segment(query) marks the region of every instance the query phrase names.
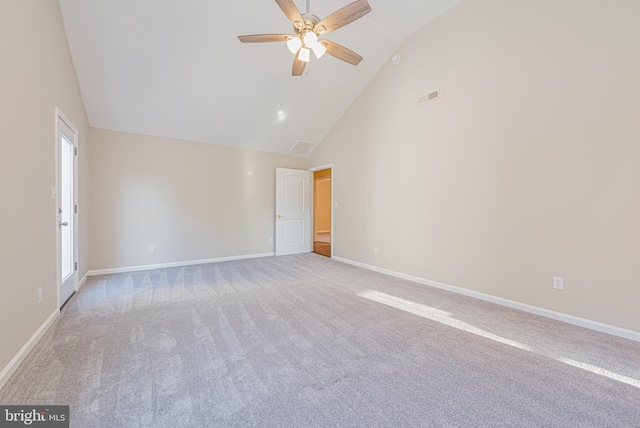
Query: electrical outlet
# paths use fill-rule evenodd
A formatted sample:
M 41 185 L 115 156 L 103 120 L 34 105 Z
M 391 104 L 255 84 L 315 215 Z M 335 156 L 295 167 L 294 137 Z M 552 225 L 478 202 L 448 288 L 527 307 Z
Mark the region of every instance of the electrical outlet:
M 43 289 L 41 286 L 38 290 L 38 302 L 39 304 L 43 302 Z
M 377 246 L 374 246 L 374 254 L 379 254 L 379 250 Z
M 151 253 L 155 252 L 155 246 L 153 245 L 149 245 L 149 253 Z
M 271 244 L 273 243 L 273 238 L 271 237 L 268 238 L 268 243 Z
M 553 288 L 559 290 L 563 290 L 563 278 L 561 277 L 553 277 Z

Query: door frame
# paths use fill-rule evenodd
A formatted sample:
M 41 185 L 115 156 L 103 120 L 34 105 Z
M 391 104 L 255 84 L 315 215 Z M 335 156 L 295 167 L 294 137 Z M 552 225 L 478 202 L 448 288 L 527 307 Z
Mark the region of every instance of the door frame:
M 334 200 L 335 174 L 335 168 L 333 163 L 323 165 L 309 168 L 309 171 L 314 172 L 327 169 L 331 169 L 331 229 L 330 233 L 331 249 L 331 257 L 333 260 L 335 244 L 334 221 L 335 204 Z M 311 236 L 314 237 L 315 211 L 314 203 L 315 201 L 315 179 L 314 182 L 314 186 L 311 186 L 311 207 L 312 221 L 310 222 L 311 232 Z
M 74 175 L 73 180 L 74 206 L 79 207 L 78 194 L 78 158 L 77 154 L 78 146 L 78 130 L 68 118 L 64 114 L 59 107 L 55 107 L 55 186 L 54 190 L 55 196 L 55 212 L 56 248 L 56 298 L 58 311 L 61 305 L 60 296 L 60 289 L 62 284 L 60 260 L 61 260 L 60 247 L 61 239 L 58 210 L 60 205 L 59 194 L 61 184 L 60 181 L 60 132 L 59 121 L 64 122 L 73 132 L 73 140 L 74 152 L 73 161 Z M 74 291 L 78 291 L 78 271 L 77 266 L 79 255 L 78 247 L 79 241 L 78 233 L 79 229 L 78 213 L 74 211 L 73 232 L 73 247 L 74 269 L 72 274 Z

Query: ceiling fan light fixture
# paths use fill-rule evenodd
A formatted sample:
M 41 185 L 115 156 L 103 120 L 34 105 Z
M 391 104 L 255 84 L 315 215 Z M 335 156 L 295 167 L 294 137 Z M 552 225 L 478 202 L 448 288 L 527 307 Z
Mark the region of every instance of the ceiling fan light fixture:
M 312 48 L 316 58 L 320 59 L 326 52 L 327 50 L 323 43 L 319 42 Z
M 304 35 L 304 43 L 307 48 L 309 48 L 313 49 L 318 43 L 318 38 L 314 31 L 307 31 Z
M 305 13 L 301 13 L 293 0 L 274 0 L 293 25 L 293 34 L 258 34 L 238 36 L 241 43 L 286 42 L 288 50 L 295 56 L 291 72 L 291 76 L 301 76 L 304 72 L 306 66 L 310 59 L 310 51 L 314 50 L 314 54 L 318 59 L 327 54 L 352 65 L 357 65 L 363 60 L 361 56 L 347 48 L 329 40 L 324 39 L 325 35 L 346 26 L 368 14 L 372 10 L 367 0 L 342 0 L 351 2 L 330 14 L 323 19 L 309 12 L 309 0 L 307 0 L 307 8 Z M 323 40 L 318 39 L 323 36 Z
M 303 62 L 309 62 L 310 58 L 310 53 L 309 49 L 302 47 L 299 52 L 298 55 L 298 60 L 302 61 Z
M 292 37 L 291 39 L 287 41 L 287 46 L 291 53 L 295 55 L 302 46 L 302 40 L 298 37 Z

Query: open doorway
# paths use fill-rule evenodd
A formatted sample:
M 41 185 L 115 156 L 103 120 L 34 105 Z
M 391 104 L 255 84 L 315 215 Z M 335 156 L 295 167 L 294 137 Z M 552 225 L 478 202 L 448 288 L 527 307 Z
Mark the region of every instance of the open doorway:
M 331 257 L 332 233 L 332 212 L 332 197 L 331 193 L 332 189 L 332 168 L 323 169 L 314 172 L 314 190 L 313 243 L 313 252 L 327 257 Z

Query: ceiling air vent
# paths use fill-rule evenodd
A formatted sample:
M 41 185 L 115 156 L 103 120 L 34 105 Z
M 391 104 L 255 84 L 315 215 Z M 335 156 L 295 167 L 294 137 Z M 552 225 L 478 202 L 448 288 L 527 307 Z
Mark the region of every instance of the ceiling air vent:
M 418 105 L 423 105 L 430 102 L 438 100 L 440 97 L 440 93 L 439 89 L 438 89 L 420 97 L 419 97 L 418 101 Z
M 312 147 L 313 147 L 314 143 L 309 142 L 301 140 L 297 140 L 291 148 L 290 151 L 291 153 L 301 155 L 307 155 Z

